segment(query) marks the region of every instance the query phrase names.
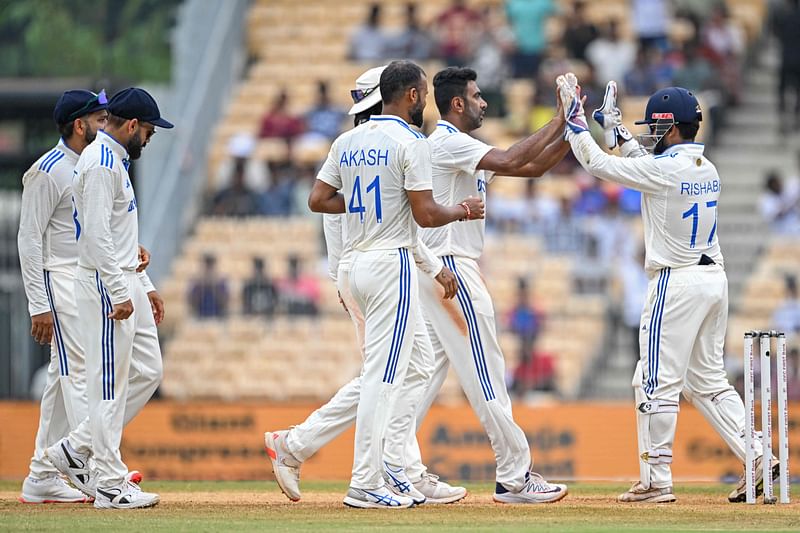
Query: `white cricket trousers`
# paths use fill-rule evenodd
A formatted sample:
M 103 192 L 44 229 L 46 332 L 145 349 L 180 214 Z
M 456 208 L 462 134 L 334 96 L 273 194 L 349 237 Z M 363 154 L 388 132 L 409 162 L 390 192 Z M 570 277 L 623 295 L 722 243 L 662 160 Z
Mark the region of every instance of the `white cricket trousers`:
M 632 382 L 636 400 L 641 482 L 646 486 L 663 487 L 672 486 L 671 467 L 672 449 L 677 421 L 679 398 L 681 393 L 700 411 L 738 457 L 744 462 L 744 435 L 745 413 L 741 398 L 728 381 L 723 358 L 728 312 L 728 284 L 724 269 L 718 265 L 698 265 L 682 268 L 664 268 L 651 277 L 640 326 L 640 357 Z
M 121 457 L 120 448 L 123 427 L 140 412 L 160 384 L 162 376 L 162 362 L 156 327 L 150 303 L 144 288 L 135 272 L 125 272 L 134 309 L 133 314 L 125 320 L 111 320 L 106 317 L 113 311 L 110 298 L 96 271 L 78 267 L 75 284 L 77 304 L 82 321 L 83 343 L 85 347 L 89 415 L 69 437 L 69 441 L 78 452 L 93 452 L 96 464 L 98 487 L 112 487 L 122 484 L 128 470 Z
M 47 371 L 47 379 L 41 402 L 39 424 L 35 442 L 35 450 L 30 465 L 30 476 L 41 480 L 59 473 L 44 456 L 44 450 L 64 437 L 88 415 L 84 352 L 79 336 L 81 326 L 75 301 L 74 281 L 75 276 L 74 272 L 44 271 L 44 282 L 53 317 L 54 329 L 51 345 L 51 356 Z
M 476 261 L 469 258 L 445 256 L 442 262 L 457 276 L 458 288 L 456 300 L 444 300 L 438 286 L 429 278 L 420 278 L 420 297 L 427 327 L 435 355 L 433 375 L 417 415 L 417 422 L 421 422 L 437 395 L 447 375 L 449 364 L 453 365 L 461 385 L 473 409 L 487 433 L 496 458 L 496 481 L 512 492 L 524 488 L 526 476 L 532 465 L 530 448 L 524 432 L 513 420 L 511 401 L 505 383 L 505 361 L 498 342 L 493 303 Z M 426 469 L 421 460 L 416 441 L 409 441 L 407 474 L 411 479 L 421 476 Z
M 393 465 L 405 466 L 404 454 L 407 439 L 415 439 L 416 426 L 415 415 L 432 373 L 433 352 L 422 317 L 419 313 L 408 370 L 399 397 L 404 400 L 395 403 L 392 425 L 388 425 L 384 440 L 384 460 Z M 302 423 L 290 429 L 285 440 L 287 448 L 297 460 L 306 461 L 329 442 L 341 434 L 355 422 L 361 391 L 363 368 L 361 374 L 340 388 L 330 401 L 315 411 Z M 364 338 L 365 322 L 363 313 L 353 297 L 350 286 L 350 265 L 342 263 L 337 273 L 337 288 L 352 320 L 360 353 L 364 356 Z
M 351 487 L 365 489 L 376 489 L 384 486 L 383 474 L 383 440 L 388 426 L 399 418 L 393 411 L 408 369 L 419 312 L 419 299 L 417 270 L 408 248 L 354 252 L 350 281 L 351 292 L 365 318 L 364 351 L 364 364 L 361 376 L 361 389 L 356 417 L 354 460 Z

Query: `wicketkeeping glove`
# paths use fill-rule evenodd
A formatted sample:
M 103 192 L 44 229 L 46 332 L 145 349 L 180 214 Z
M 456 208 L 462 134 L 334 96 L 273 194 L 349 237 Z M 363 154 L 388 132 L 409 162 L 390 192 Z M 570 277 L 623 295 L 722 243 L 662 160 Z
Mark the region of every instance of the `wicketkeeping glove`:
M 623 143 L 632 139 L 632 135 L 622 123 L 622 114 L 620 110 L 617 106 L 617 86 L 614 80 L 608 82 L 605 92 L 604 100 L 600 108 L 594 110 L 593 115 L 594 120 L 604 128 L 604 138 L 609 150 L 617 147 L 621 138 Z
M 569 130 L 576 134 L 583 132 L 588 130 L 585 114 L 581 100 L 580 88 L 578 85 L 576 76 L 571 72 L 564 75 L 560 75 L 556 80 L 566 119 Z

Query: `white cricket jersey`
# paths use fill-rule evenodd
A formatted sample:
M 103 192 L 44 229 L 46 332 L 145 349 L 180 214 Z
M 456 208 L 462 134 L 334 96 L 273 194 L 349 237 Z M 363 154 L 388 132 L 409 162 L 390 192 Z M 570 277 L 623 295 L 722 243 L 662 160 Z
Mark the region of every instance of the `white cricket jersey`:
M 588 132 L 568 136 L 573 152 L 586 170 L 597 177 L 642 192 L 642 212 L 646 250 L 645 269 L 651 273 L 666 267 L 676 268 L 697 265 L 703 253 L 724 267 L 717 234 L 717 210 L 721 187 L 721 180 L 714 165 L 703 155 L 704 145 L 696 143 L 686 143 L 671 146 L 660 155 L 629 158 L 610 156 L 598 147 Z
M 494 173 L 477 169 L 478 164 L 493 147 L 482 142 L 459 130 L 449 122 L 440 120 L 429 138 L 432 156 L 432 178 L 434 199 L 438 204 L 453 205 L 470 196 L 479 197 L 485 202 L 487 185 L 494 179 Z M 485 220 L 481 219 L 450 224 L 436 228 L 421 228 L 421 240 L 438 256 L 453 255 L 475 259 L 479 258 L 483 250 L 485 231 Z
M 346 269 L 350 262 L 349 254 L 345 253 L 345 249 L 347 240 L 344 220 L 346 215 L 340 214 L 326 214 L 323 215 L 323 229 L 326 245 L 328 261 L 329 276 L 333 281 L 337 281 L 338 271 L 340 264 Z
M 406 191 L 431 190 L 430 150 L 428 140 L 397 116 L 379 115 L 336 138 L 317 178 L 343 192 L 346 209 L 346 218 L 343 227 L 349 245 L 343 248 L 362 251 L 402 248 L 411 248 L 417 242 L 416 227 Z
M 18 247 L 24 286 L 31 316 L 49 311 L 50 307 L 44 283 L 44 270 L 73 274 L 77 261 L 76 227 L 73 220 L 72 191 L 73 172 L 79 156 L 65 144 L 62 138 L 56 146 L 41 157 L 27 170 L 22 179 L 23 186 L 18 239 Z
M 78 266 L 97 270 L 103 283 L 111 295 L 112 304 L 121 303 L 131 298 L 123 272 L 135 271 L 138 265 L 138 226 L 136 197 L 127 169 L 129 164 L 125 147 L 105 132 L 99 131 L 96 139 L 82 153 L 77 164 L 73 181 L 73 193 L 78 239 Z M 148 293 L 154 288 L 143 271 L 139 276 Z

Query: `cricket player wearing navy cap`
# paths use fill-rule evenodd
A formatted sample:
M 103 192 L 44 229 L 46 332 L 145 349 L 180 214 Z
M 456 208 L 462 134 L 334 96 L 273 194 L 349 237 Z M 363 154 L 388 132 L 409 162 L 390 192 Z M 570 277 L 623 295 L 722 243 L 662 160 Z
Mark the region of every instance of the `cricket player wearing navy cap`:
M 744 434 L 745 412 L 741 398 L 728 382 L 722 358 L 728 311 L 728 287 L 717 232 L 717 211 L 722 182 L 714 165 L 704 155 L 704 145 L 694 142 L 703 116 L 697 98 L 688 90 L 673 86 L 654 93 L 647 103 L 644 120 L 636 123 L 648 125 L 649 133 L 640 136 L 640 145 L 621 124 L 621 114 L 616 106 L 616 83 L 608 83 L 604 105 L 594 113 L 595 119 L 605 128 L 608 147 L 620 146 L 622 157 L 609 155 L 599 148 L 588 132 L 577 78 L 571 73 L 556 79 L 567 119 L 567 136 L 576 157 L 590 174 L 641 192 L 646 254 L 645 267 L 650 279 L 640 327 L 640 358 L 633 376 L 641 479 L 617 499 L 621 502 L 675 502 L 670 467 L 681 392 L 704 416 L 742 463 L 745 458 Z M 728 496 L 732 502 L 744 497 L 744 482 Z
M 61 137 L 57 145 L 40 157 L 24 174 L 18 243 L 20 262 L 32 325 L 31 334 L 38 343 L 51 345 L 51 357 L 47 372 L 47 379 L 41 402 L 39 424 L 29 474 L 24 480 L 20 500 L 26 503 L 50 503 L 83 502 L 88 499 L 83 493 L 67 485 L 50 462 L 45 457 L 45 449 L 64 437 L 88 415 L 83 347 L 79 338 L 80 324 L 74 297 L 74 279 L 77 262 L 77 248 L 72 203 L 72 175 L 80 154 L 106 125 L 108 102 L 104 90 L 98 94 L 85 90 L 71 90 L 63 93 L 56 103 L 53 116 Z
M 90 492 L 94 486 L 95 508 L 128 508 L 149 507 L 158 503 L 159 495 L 141 491 L 138 485 L 127 480 L 128 470 L 121 457 L 120 446 L 123 426 L 143 408 L 161 381 L 162 365 L 156 327 L 163 317 L 163 302 L 145 273 L 139 271 L 137 206 L 133 186 L 128 173 L 130 160 L 138 159 L 157 127 L 172 128 L 172 124 L 161 117 L 156 101 L 143 89 L 130 88 L 119 92 L 110 100 L 108 126 L 82 154 L 76 166 L 73 181 L 74 215 L 78 238 L 78 265 L 75 288 L 85 346 L 89 416 L 69 436 L 47 450 L 47 457 L 82 490 Z M 96 464 L 96 475 L 88 470 L 88 460 L 92 453 Z

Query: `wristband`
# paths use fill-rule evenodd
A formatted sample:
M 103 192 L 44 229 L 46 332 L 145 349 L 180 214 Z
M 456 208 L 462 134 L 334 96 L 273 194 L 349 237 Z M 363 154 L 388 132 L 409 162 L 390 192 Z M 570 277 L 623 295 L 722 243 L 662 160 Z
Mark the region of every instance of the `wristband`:
M 460 220 L 470 220 L 471 218 L 471 210 L 469 206 L 466 201 L 465 201 L 458 204 L 465 210 L 466 214 L 465 218 Z

